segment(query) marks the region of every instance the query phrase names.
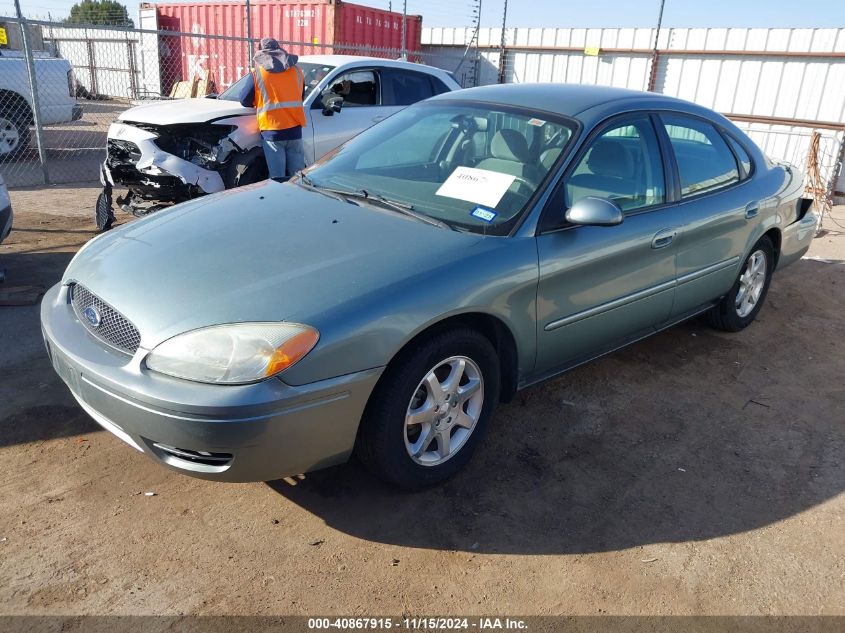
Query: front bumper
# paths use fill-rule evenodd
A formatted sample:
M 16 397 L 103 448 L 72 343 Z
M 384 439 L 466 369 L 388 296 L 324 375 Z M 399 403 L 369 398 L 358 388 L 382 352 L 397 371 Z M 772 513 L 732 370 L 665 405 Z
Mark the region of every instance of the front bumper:
M 11 206 L 10 204 L 0 210 L 0 244 L 4 241 L 11 231 L 13 222 L 13 215 Z
M 110 125 L 107 139 L 130 143 L 137 147 L 139 157 L 132 161 L 122 161 L 114 162 L 107 158 L 103 165 L 102 179 L 114 186 L 125 187 L 134 191 L 145 198 L 177 202 L 195 196 L 194 191 L 207 194 L 223 191 L 225 187 L 222 177 L 217 171 L 206 169 L 189 161 L 163 151 L 155 143 L 156 135 L 119 121 Z
M 344 462 L 351 453 L 363 410 L 382 369 L 372 369 L 294 388 L 275 378 L 251 385 L 231 386 L 209 385 L 171 378 L 145 369 L 143 360 L 149 351 L 140 348 L 132 358 L 100 343 L 79 323 L 68 300 L 67 286 L 56 285 L 46 293 L 41 306 L 42 329 L 52 365 L 84 409 L 104 428 L 166 467 L 196 477 L 230 482 L 267 481 Z

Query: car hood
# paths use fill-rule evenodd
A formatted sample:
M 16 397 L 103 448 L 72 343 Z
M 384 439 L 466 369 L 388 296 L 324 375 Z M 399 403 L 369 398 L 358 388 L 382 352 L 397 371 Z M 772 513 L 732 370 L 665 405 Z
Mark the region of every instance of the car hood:
M 253 109 L 243 107 L 239 102 L 222 99 L 194 98 L 174 100 L 160 101 L 131 108 L 120 114 L 118 121 L 137 122 L 164 125 L 191 123 L 200 123 L 223 117 L 236 116 L 252 113 Z
M 346 302 L 377 294 L 395 283 L 466 256 L 466 249 L 484 239 L 478 235 L 452 231 L 380 209 L 347 203 L 295 185 L 269 181 L 189 201 L 113 230 L 89 242 L 70 263 L 62 281 L 81 283 L 132 321 L 141 333 L 141 346 L 148 349 L 177 334 L 208 325 L 250 321 L 299 321 L 318 326 L 320 318 Z

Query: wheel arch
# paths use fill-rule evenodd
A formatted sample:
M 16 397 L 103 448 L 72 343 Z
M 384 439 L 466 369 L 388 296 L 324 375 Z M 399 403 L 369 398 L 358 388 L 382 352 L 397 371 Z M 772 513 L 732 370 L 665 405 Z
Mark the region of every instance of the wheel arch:
M 262 147 L 260 145 L 255 147 L 233 152 L 227 158 L 227 163 L 224 170 L 223 179 L 224 189 L 231 189 L 240 185 L 239 179 L 242 174 L 253 165 L 258 164 L 263 164 L 264 170 L 267 170 L 266 158 Z
M 4 110 L 7 106 L 12 106 L 12 113 L 23 113 L 25 116 L 24 123 L 28 125 L 33 124 L 33 114 L 31 106 L 24 96 L 15 91 L 7 89 L 0 89 L 0 111 Z
M 768 237 L 773 246 L 774 252 L 774 264 L 773 269 L 777 268 L 778 263 L 781 251 L 782 235 L 779 228 L 774 227 L 765 232 L 761 237 Z
M 518 388 L 519 373 L 517 344 L 512 331 L 502 319 L 489 313 L 477 311 L 469 311 L 447 316 L 428 324 L 417 331 L 398 349 L 388 362 L 384 373 L 388 372 L 393 365 L 400 361 L 406 351 L 412 346 L 445 330 L 463 327 L 478 331 L 490 341 L 496 351 L 499 360 L 501 381 L 500 390 L 500 402 L 507 402 L 511 400 Z

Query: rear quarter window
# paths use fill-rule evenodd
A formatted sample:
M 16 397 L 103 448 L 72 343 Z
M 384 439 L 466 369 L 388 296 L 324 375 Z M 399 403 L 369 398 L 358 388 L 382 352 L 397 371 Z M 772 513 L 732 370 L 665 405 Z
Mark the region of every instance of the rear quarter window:
M 699 119 L 677 115 L 662 114 L 661 117 L 675 157 L 681 183 L 681 197 L 686 198 L 726 187 L 741 180 L 738 165 L 733 153 L 722 136 L 712 125 Z
M 744 177 L 748 177 L 752 172 L 752 162 L 748 153 L 742 145 L 731 136 L 727 136 L 728 142 L 731 146 L 739 160 L 744 170 Z

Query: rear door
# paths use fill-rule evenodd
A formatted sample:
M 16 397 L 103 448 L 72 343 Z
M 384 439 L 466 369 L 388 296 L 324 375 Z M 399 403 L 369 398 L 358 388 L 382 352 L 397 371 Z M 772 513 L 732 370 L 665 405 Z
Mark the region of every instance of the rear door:
M 730 290 L 736 279 L 746 245 L 764 201 L 749 198 L 750 159 L 741 147 L 732 148 L 730 140 L 708 121 L 694 116 L 661 112 L 659 130 L 666 135 L 677 172 L 679 202 L 675 214 L 679 229 L 676 254 L 678 278 L 673 315 L 679 317 L 697 310 Z M 738 159 L 736 152 L 744 153 Z
M 394 106 L 386 104 L 383 98 L 383 82 L 378 68 L 356 68 L 341 72 L 332 79 L 321 97 L 315 100 L 310 113 L 313 125 L 314 151 L 314 159 L 318 159 L 326 153 L 339 146 L 349 139 L 400 109 Z M 344 99 L 342 111 L 328 115 L 323 113 L 323 99 L 332 95 L 340 95 Z
M 664 171 L 663 153 L 653 118 L 645 113 L 615 119 L 606 125 L 585 144 L 551 200 L 544 216 L 544 229 L 537 239 L 540 274 L 537 307 L 537 375 L 550 374 L 583 361 L 654 331 L 654 326 L 665 321 L 670 315 L 674 293 L 676 220 L 671 202 L 671 182 Z M 605 227 L 597 226 L 549 225 L 547 217 L 562 218 L 566 208 L 585 196 L 596 196 L 614 200 L 625 213 L 624 221 L 618 226 Z

